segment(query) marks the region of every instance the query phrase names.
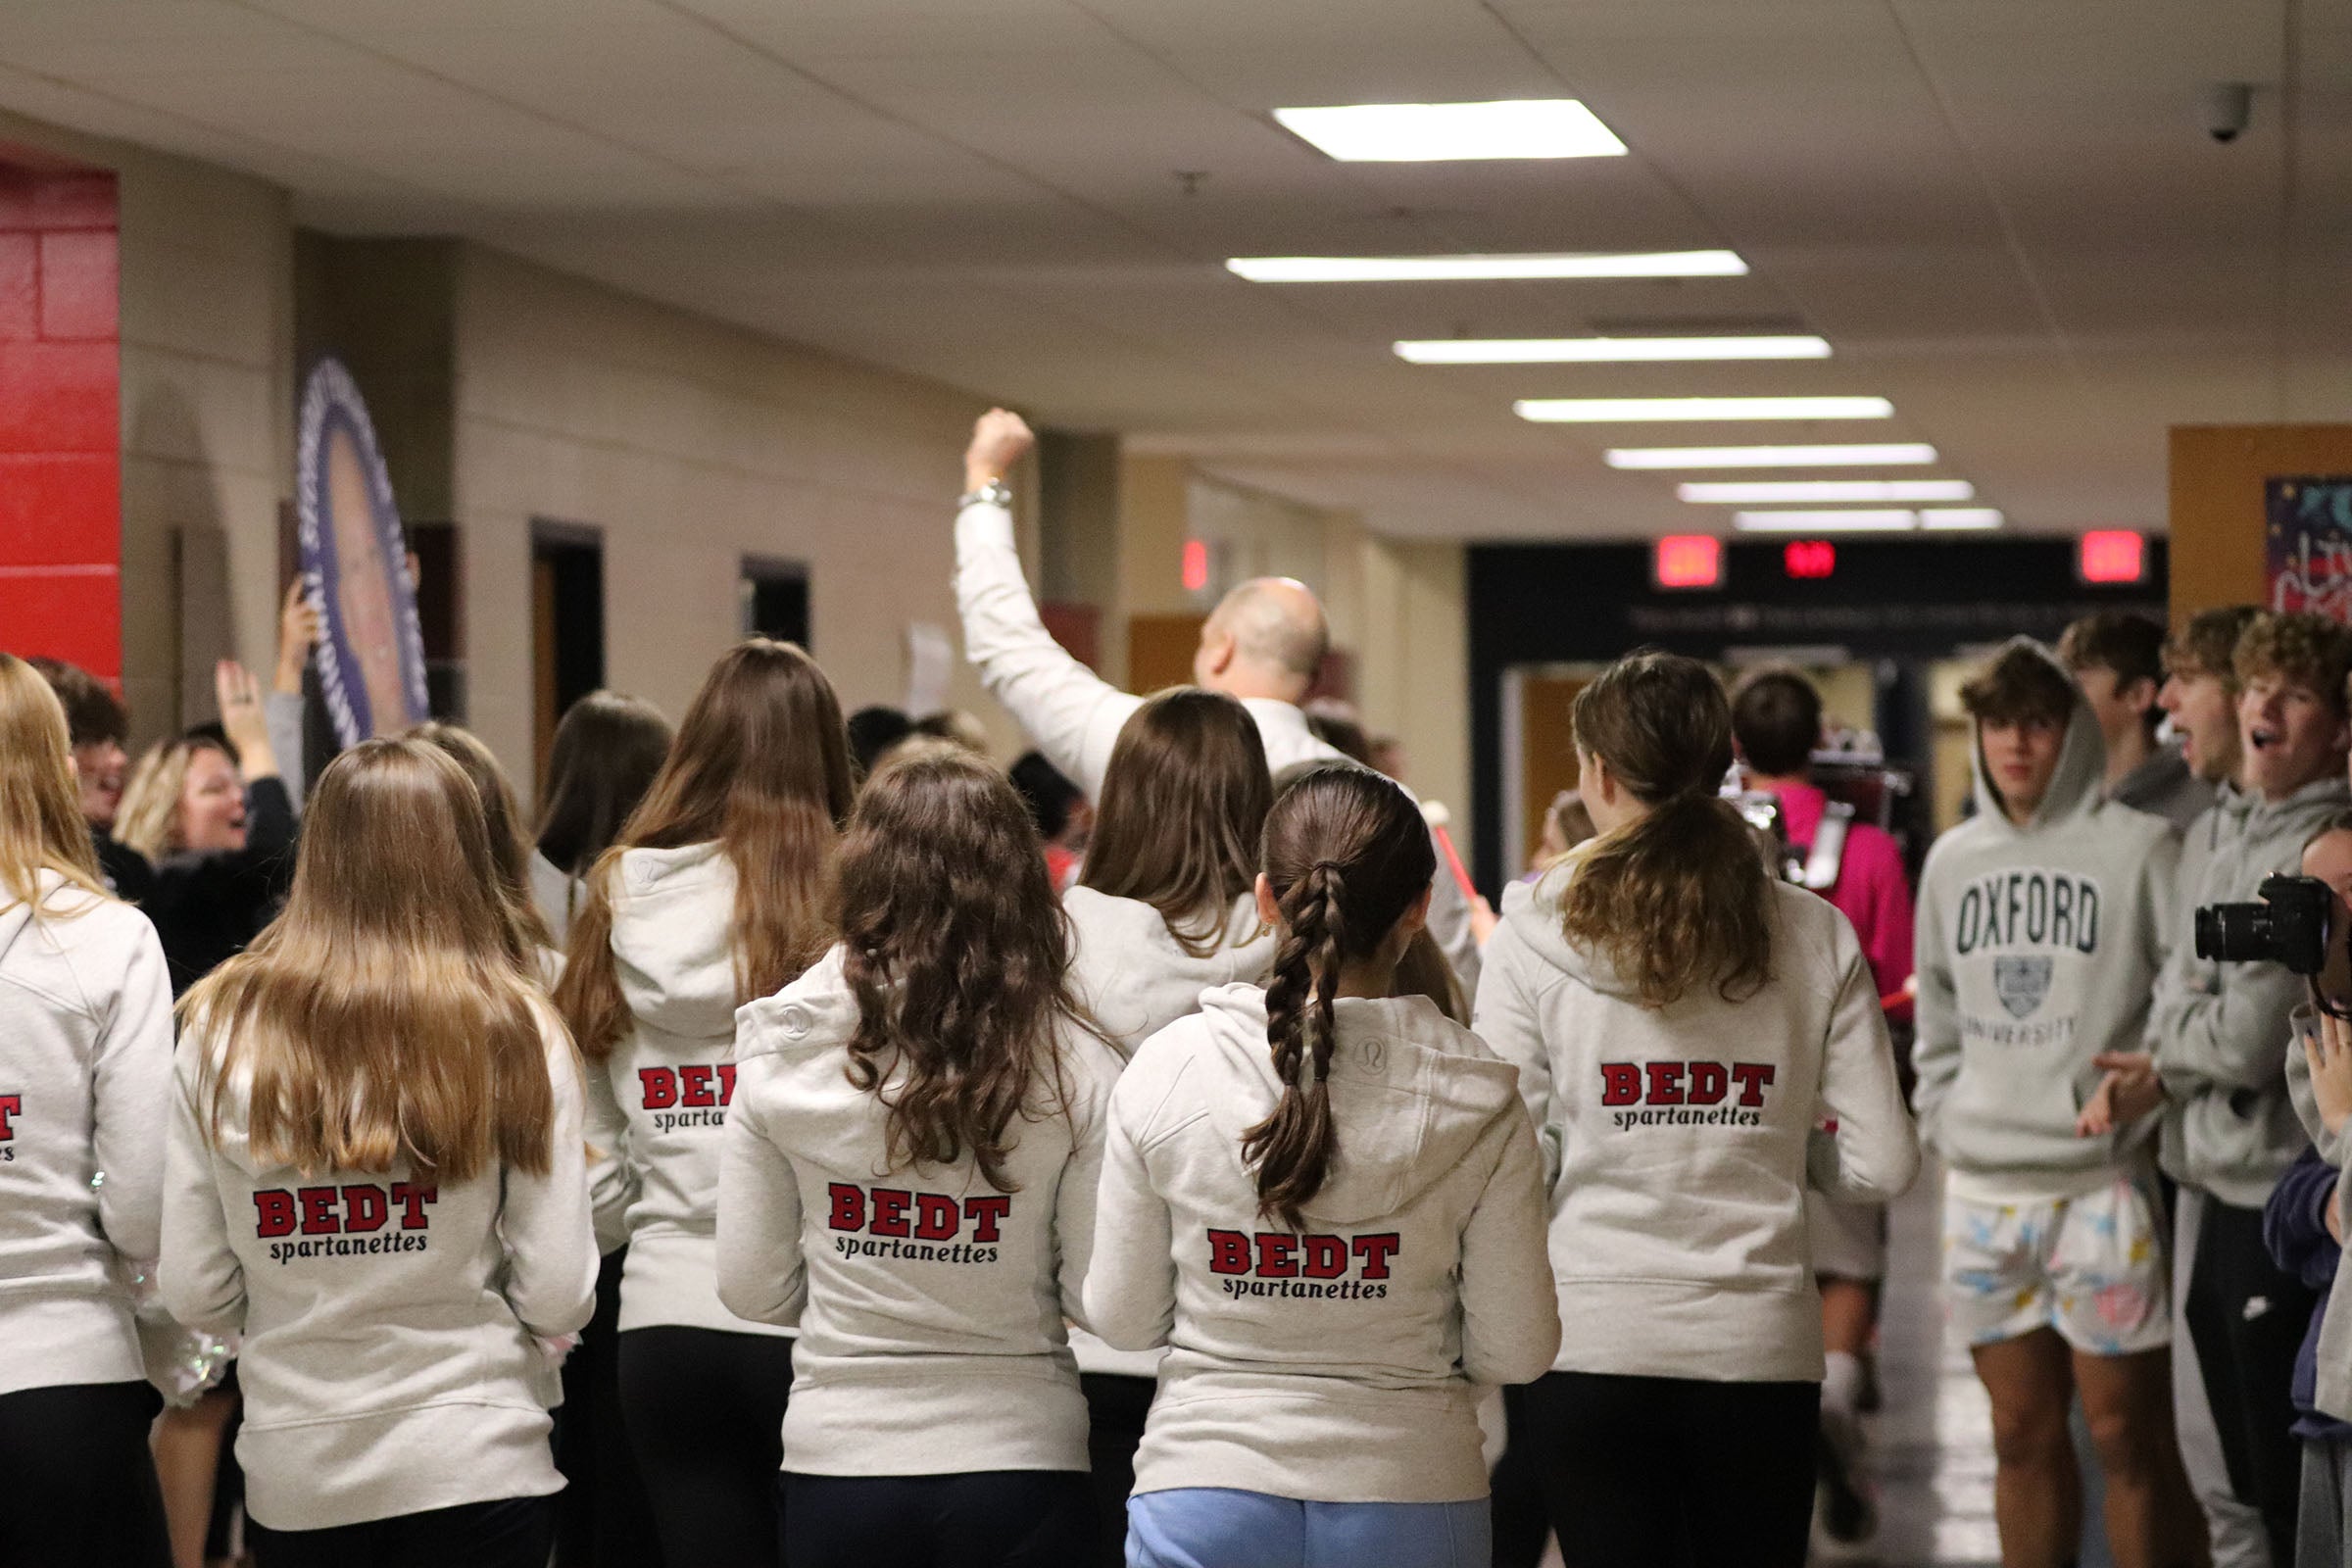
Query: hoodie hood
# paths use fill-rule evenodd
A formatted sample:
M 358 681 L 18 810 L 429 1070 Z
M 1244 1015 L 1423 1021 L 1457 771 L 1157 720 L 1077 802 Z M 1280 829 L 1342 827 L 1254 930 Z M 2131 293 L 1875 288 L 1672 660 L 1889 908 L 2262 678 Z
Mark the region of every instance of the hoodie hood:
M 1395 1213 L 1455 1166 L 1499 1113 L 1517 1113 L 1517 1069 L 1493 1056 L 1475 1036 L 1448 1021 L 1426 997 L 1341 1000 L 1336 1006 L 1338 1041 L 1332 1059 L 1330 1091 L 1338 1150 L 1323 1189 L 1301 1207 L 1304 1214 L 1340 1226 Z M 1199 999 L 1213 1046 L 1206 1060 L 1222 1077 L 1208 1109 L 1211 1122 L 1232 1147 L 1271 1113 L 1283 1093 L 1269 1048 L 1264 991 L 1253 984 L 1219 986 Z
M 732 1034 L 738 998 L 732 920 L 738 879 L 717 842 L 674 848 L 625 850 L 611 887 L 612 950 L 620 991 L 637 1024 L 675 1036 L 714 1040 Z
M 71 883 L 58 871 L 44 866 L 35 871 L 35 900 L 31 903 L 13 901 L 0 907 L 0 958 L 4 958 L 16 944 L 28 938 L 37 928 L 36 911 L 48 918 L 70 917 L 96 902 L 96 897 Z
M 2075 697 L 2057 765 L 2044 798 L 2024 827 L 2011 822 L 2005 811 L 2001 796 L 1988 771 L 1982 745 L 1981 726 L 1971 723 L 1973 790 L 1979 818 L 1992 829 L 2014 835 L 2043 831 L 2097 807 L 2103 801 L 2106 763 L 2104 742 L 2091 708 L 2071 675 L 2048 649 L 2035 640 L 2023 636 L 2011 639 L 2000 652 L 2023 649 L 2047 662 L 2066 678 Z
M 1539 959 L 1592 991 L 1622 999 L 1633 999 L 1638 989 L 1603 956 L 1590 954 L 1568 942 L 1563 926 L 1563 897 L 1597 838 L 1574 849 L 1534 883 L 1516 883 L 1506 889 L 1500 917 Z
M 1074 992 L 1124 1058 L 1152 1034 L 1199 1008 L 1202 992 L 1238 982 L 1261 982 L 1270 970 L 1277 941 L 1276 934 L 1260 925 L 1252 896 L 1239 898 L 1229 912 L 1217 946 L 1207 956 L 1195 956 L 1176 941 L 1156 907 L 1145 903 L 1075 886 L 1063 897 L 1073 935 L 1069 976 Z

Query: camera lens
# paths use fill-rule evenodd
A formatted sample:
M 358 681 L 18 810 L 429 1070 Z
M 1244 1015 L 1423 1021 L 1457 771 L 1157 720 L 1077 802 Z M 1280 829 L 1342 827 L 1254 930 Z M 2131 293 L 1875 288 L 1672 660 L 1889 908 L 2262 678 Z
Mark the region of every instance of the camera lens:
M 2276 957 L 2272 913 L 2269 906 L 2259 903 L 2214 905 L 2195 910 L 2195 950 L 2200 960 L 2234 962 L 2257 961 Z

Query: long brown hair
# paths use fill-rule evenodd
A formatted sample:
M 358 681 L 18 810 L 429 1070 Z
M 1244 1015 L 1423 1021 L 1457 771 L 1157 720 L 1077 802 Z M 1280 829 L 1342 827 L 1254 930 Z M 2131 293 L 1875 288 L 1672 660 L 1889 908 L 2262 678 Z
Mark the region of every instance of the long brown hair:
M 567 877 L 583 874 L 613 842 L 654 782 L 671 746 L 672 732 L 664 716 L 648 702 L 623 694 L 598 689 L 574 702 L 556 726 L 542 787 L 536 849 Z
M 1663 1008 L 1696 987 L 1711 984 L 1725 1001 L 1740 1002 L 1771 979 L 1771 883 L 1745 823 L 1718 790 L 1734 760 L 1730 709 L 1721 686 L 1704 664 L 1679 656 L 1643 651 L 1621 660 L 1578 695 L 1572 717 L 1579 752 L 1599 761 L 1646 811 L 1640 819 L 1589 844 L 1563 896 L 1563 932 L 1570 944 L 1603 956 L 1632 984 L 1642 1006 Z
M 1216 950 L 1232 921 L 1234 905 L 1255 882 L 1255 852 L 1273 794 L 1263 745 L 1248 709 L 1229 695 L 1179 687 L 1151 697 L 1122 726 L 1111 754 L 1080 885 L 1109 896 L 1133 899 L 1154 906 L 1174 941 L 1193 957 L 1205 957 Z
M 833 688 L 818 665 L 798 646 L 754 636 L 719 658 L 689 707 L 665 761 L 643 802 L 587 877 L 586 896 L 569 930 L 567 963 L 555 999 L 585 1054 L 598 1061 L 607 1057 L 631 1025 L 612 951 L 612 889 L 624 851 L 717 842 L 738 877 L 732 924 L 739 1002 L 773 994 L 821 956 L 832 941 L 831 906 L 840 833 L 854 801 L 844 723 Z
M 257 1161 L 303 1171 L 385 1171 L 404 1161 L 460 1182 L 501 1163 L 543 1175 L 549 1167 L 553 1106 L 536 984 L 526 941 L 499 890 L 492 850 L 474 785 L 446 754 L 417 738 L 369 740 L 342 754 L 322 772 L 312 795 L 287 907 L 250 947 L 190 990 L 179 1005 L 184 1030 L 214 1045 L 205 1066 L 210 1133 L 218 1141 L 225 1093 L 246 1079 L 248 1143 Z
M 1005 1171 L 1015 1115 L 1034 1120 L 1067 1107 L 1057 1026 L 1087 1021 L 1065 986 L 1068 933 L 1028 810 L 1003 775 L 976 759 L 944 748 L 892 760 L 865 783 L 842 850 L 839 905 L 845 979 L 856 997 L 860 1020 L 848 1049 L 850 1081 L 885 1102 L 892 1166 L 952 1163 L 968 1154 L 998 1192 L 1014 1191 Z
M 553 946 L 553 937 L 531 895 L 528 879 L 529 843 L 522 833 L 519 807 L 510 778 L 489 748 L 469 730 L 441 721 L 428 721 L 408 731 L 411 736 L 434 746 L 455 760 L 473 785 L 481 805 L 500 890 L 534 950 Z
M 67 718 L 62 704 L 46 682 L 24 660 L 0 652 L 0 902 L 40 906 L 39 872 L 49 869 L 85 892 L 107 898 L 89 829 L 79 810 Z
M 1337 1133 L 1330 1116 L 1328 1073 L 1336 1039 L 1336 994 L 1343 965 L 1374 955 L 1432 882 L 1437 863 L 1427 823 L 1411 798 L 1394 782 L 1358 766 L 1332 765 L 1310 772 L 1283 794 L 1267 816 L 1261 863 L 1281 914 L 1282 932 L 1266 996 L 1268 1039 L 1283 1093 L 1272 1114 L 1244 1134 L 1243 1156 L 1254 1166 L 1261 1212 L 1299 1229 L 1301 1206 L 1321 1191 L 1337 1152 Z

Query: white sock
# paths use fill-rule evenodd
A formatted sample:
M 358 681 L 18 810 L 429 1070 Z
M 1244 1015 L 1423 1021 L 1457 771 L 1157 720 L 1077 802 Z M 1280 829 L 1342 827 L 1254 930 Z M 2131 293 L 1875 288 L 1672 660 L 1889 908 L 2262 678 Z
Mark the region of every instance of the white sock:
M 1826 1354 L 1827 1367 L 1822 1388 L 1822 1402 L 1825 1411 L 1849 1419 L 1855 1415 L 1863 1380 L 1863 1365 L 1855 1353 L 1833 1349 Z

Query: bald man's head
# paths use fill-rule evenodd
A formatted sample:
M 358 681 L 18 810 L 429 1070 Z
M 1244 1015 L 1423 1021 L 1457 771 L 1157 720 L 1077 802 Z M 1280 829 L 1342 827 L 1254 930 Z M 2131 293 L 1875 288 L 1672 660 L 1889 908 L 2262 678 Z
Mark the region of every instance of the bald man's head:
M 1197 683 L 1238 697 L 1261 697 L 1298 703 L 1310 688 L 1328 651 L 1328 630 L 1320 604 L 1310 590 L 1295 579 L 1264 577 L 1243 583 L 1226 595 L 1204 623 L 1195 668 Z

